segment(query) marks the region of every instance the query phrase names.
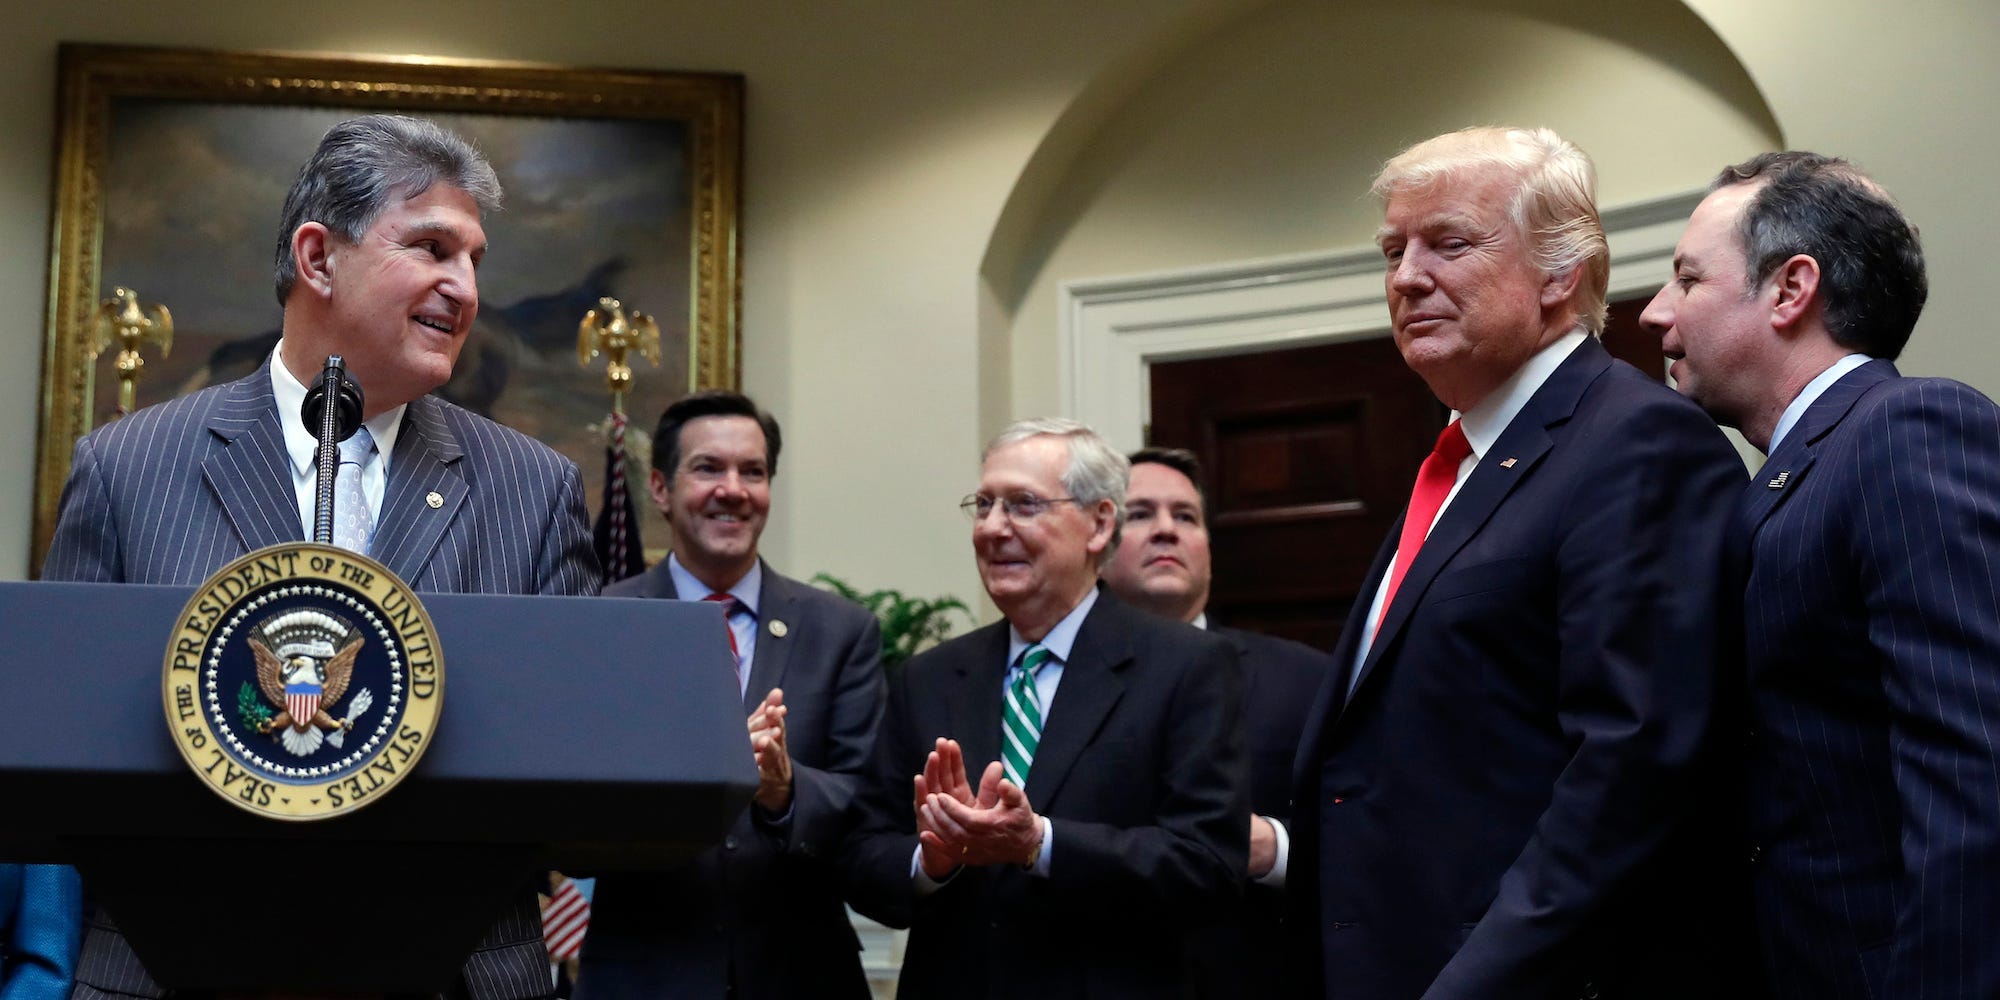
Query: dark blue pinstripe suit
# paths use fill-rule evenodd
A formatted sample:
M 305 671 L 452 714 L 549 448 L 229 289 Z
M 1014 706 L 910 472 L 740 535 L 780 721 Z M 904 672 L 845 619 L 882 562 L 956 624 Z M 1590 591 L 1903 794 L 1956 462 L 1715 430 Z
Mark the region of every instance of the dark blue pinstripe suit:
M 142 410 L 79 439 L 43 576 L 50 580 L 121 582 L 193 586 L 230 560 L 257 548 L 305 537 L 267 367 L 246 378 Z M 580 477 L 574 464 L 532 439 L 428 395 L 410 402 L 397 440 L 370 554 L 419 591 L 573 595 L 595 593 L 601 580 L 585 520 Z M 489 1000 L 548 996 L 551 988 L 534 895 L 525 888 L 464 966 L 464 995 Z M 74 996 L 161 996 L 115 928 L 95 914 L 87 928 Z M 436 509 L 426 501 L 432 491 L 444 499 Z
M 1748 757 L 1754 887 L 1766 969 L 1777 996 L 1820 999 L 2000 997 L 2000 407 L 1957 381 L 1900 377 L 1891 363 L 1877 359 L 1847 374 L 1811 405 L 1750 485 L 1737 522 L 1750 541 L 1744 627 L 1753 718 Z

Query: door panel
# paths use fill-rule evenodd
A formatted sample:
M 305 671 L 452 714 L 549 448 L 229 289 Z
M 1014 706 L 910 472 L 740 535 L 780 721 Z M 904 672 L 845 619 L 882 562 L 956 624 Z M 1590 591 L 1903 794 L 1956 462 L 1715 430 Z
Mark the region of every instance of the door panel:
M 1215 568 L 1209 613 L 1221 622 L 1332 648 L 1376 552 L 1406 502 L 1418 468 L 1449 415 L 1418 376 L 1406 368 L 1389 337 L 1360 341 L 1151 365 L 1151 444 L 1190 448 L 1203 463 Z M 1667 367 L 1657 340 L 1639 328 L 1637 320 L 1648 298 L 1613 304 L 1603 341 L 1612 354 L 1661 379 Z

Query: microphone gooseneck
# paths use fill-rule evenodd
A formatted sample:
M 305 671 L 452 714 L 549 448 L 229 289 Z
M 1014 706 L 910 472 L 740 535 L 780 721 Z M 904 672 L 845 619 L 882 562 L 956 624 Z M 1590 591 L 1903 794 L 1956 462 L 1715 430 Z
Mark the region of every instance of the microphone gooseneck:
M 306 427 L 314 431 L 317 441 L 316 463 L 317 467 L 313 542 L 332 545 L 333 533 L 335 479 L 338 467 L 338 444 L 353 434 L 362 423 L 363 397 L 361 387 L 347 374 L 341 355 L 330 355 L 319 379 L 309 388 L 301 409 L 301 416 Z M 334 406 L 325 405 L 329 397 L 335 401 Z

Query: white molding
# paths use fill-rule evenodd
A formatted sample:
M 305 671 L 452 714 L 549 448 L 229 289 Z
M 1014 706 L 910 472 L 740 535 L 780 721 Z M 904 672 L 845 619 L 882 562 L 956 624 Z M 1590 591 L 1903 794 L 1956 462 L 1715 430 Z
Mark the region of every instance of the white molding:
M 1118 277 L 1064 282 L 1060 290 L 1060 386 L 1067 414 L 1096 428 L 1115 447 L 1127 451 L 1140 447 L 1150 411 L 1148 366 L 1153 363 L 1320 344 L 1388 335 L 1389 319 L 1383 298 L 1380 254 L 1373 246 Z M 1614 209 L 1603 215 L 1611 256 L 1608 294 L 1614 301 L 1654 291 L 1670 279 L 1673 248 L 1702 192 L 1690 192 Z

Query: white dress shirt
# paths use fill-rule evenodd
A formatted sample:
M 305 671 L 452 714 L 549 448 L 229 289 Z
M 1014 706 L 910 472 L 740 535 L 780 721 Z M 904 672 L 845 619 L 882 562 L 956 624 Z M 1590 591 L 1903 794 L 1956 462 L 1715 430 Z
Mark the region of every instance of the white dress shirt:
M 1579 328 L 1563 335 L 1537 352 L 1510 377 L 1478 404 L 1461 414 L 1456 414 L 1471 450 L 1460 463 L 1453 486 L 1426 531 L 1426 536 L 1449 507 L 1486 452 L 1490 450 L 1525 405 L 1562 363 L 1589 335 Z M 1358 681 L 1381 618 L 1388 585 L 1396 563 L 1392 562 L 1375 589 L 1363 626 L 1364 632 L 1349 673 L 1350 685 Z M 1394 559 L 1399 562 L 1406 557 L 1400 551 Z
M 282 340 L 270 359 L 272 391 L 282 428 L 305 539 L 311 540 L 313 535 L 317 480 L 317 430 L 307 428 L 300 412 L 308 390 L 292 374 L 283 362 L 283 344 Z M 376 442 L 376 451 L 361 468 L 363 494 L 367 502 L 373 524 L 380 526 L 389 464 L 407 405 L 402 404 L 363 422 Z

